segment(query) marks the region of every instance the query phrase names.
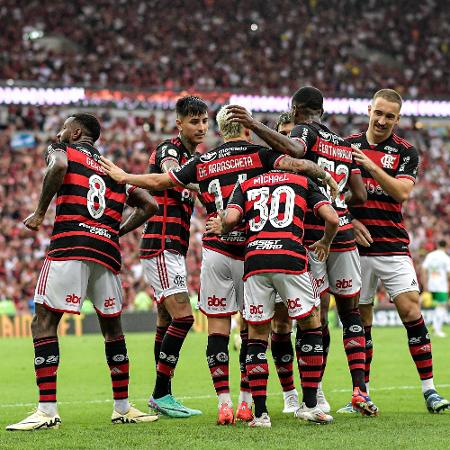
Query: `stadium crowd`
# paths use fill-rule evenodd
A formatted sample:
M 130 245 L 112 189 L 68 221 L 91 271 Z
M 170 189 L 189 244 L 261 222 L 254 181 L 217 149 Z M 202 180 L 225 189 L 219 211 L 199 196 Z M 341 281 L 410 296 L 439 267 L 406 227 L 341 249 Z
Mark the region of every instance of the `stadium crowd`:
M 195 0 L 175 0 L 164 6 L 157 0 L 103 0 L 98 7 L 85 0 L 70 3 L 50 0 L 4 0 L 0 7 L 0 79 L 36 81 L 40 83 L 105 87 L 122 85 L 141 89 L 170 88 L 197 89 L 228 89 L 259 93 L 276 92 L 288 95 L 300 84 L 312 84 L 323 90 L 341 95 L 370 95 L 380 86 L 395 88 L 405 97 L 449 96 L 450 50 L 448 42 L 450 18 L 447 3 L 437 0 L 426 0 L 412 7 L 408 0 L 393 2 L 386 0 L 311 0 L 300 2 L 292 0 L 263 1 Z
M 22 225 L 22 220 L 29 214 L 37 203 L 39 188 L 45 167 L 43 153 L 47 145 L 52 141 L 67 111 L 56 108 L 11 106 L 0 111 L 0 176 L 2 180 L 0 193 L 0 301 L 13 300 L 17 312 L 28 312 L 51 231 L 54 209 L 48 214 L 44 225 L 38 233 L 31 232 Z M 411 237 L 411 252 L 416 265 L 420 264 L 425 254 L 434 248 L 437 241 L 448 238 L 448 224 L 450 220 L 450 175 L 448 169 L 450 162 L 450 139 L 448 129 L 420 127 L 416 126 L 398 129 L 398 133 L 414 144 L 418 148 L 421 158 L 420 178 L 411 199 L 403 208 L 407 227 Z M 104 154 L 119 157 L 118 163 L 133 172 L 140 173 L 146 171 L 149 154 L 155 149 L 158 142 L 175 132 L 168 124 L 173 122 L 165 113 L 129 114 L 124 117 L 116 110 L 98 112 L 103 128 L 103 133 L 98 146 Z M 136 231 L 122 238 L 123 262 L 122 279 L 125 291 L 125 308 L 140 308 L 134 301 L 138 292 L 152 294 L 143 279 L 138 255 L 140 232 Z M 198 293 L 201 255 L 201 236 L 204 225 L 204 212 L 202 207 L 197 207 L 191 223 L 190 250 L 187 257 L 189 289 L 193 297 Z M 326 119 L 330 126 L 344 134 L 365 129 L 365 118 L 354 117 L 344 120 L 331 116 Z M 14 137 L 22 132 L 30 133 L 35 139 L 32 144 L 14 144 Z M 214 129 L 210 129 L 209 145 L 214 145 L 220 140 Z M 386 300 L 384 292 L 379 290 L 379 301 Z M 269 122 L 274 118 L 266 117 L 264 121 Z

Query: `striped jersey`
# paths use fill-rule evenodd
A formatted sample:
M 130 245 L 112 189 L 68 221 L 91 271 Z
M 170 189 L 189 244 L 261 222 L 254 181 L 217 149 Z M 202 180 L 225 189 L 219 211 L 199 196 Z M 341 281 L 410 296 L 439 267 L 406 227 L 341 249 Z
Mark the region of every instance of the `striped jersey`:
M 121 256 L 119 242 L 119 231 L 122 215 L 128 192 L 129 187 L 117 183 L 105 174 L 97 161 L 100 155 L 96 148 L 87 143 L 70 145 L 64 144 L 51 144 L 47 151 L 47 156 L 56 151 L 62 151 L 66 153 L 68 161 L 68 168 L 61 187 L 57 192 L 55 221 L 47 257 L 51 260 L 88 260 L 101 264 L 116 273 L 120 271 L 121 265 Z
M 144 228 L 140 246 L 140 259 L 152 258 L 165 250 L 174 251 L 186 257 L 189 243 L 190 222 L 195 200 L 195 194 L 184 188 L 177 187 L 166 190 L 152 193 L 159 206 L 158 212 L 148 220 Z M 191 156 L 179 137 L 163 141 L 152 154 L 149 161 L 149 173 L 164 173 L 162 167 L 164 163 L 170 160 L 177 162 L 181 167 Z
M 304 158 L 314 162 L 332 175 L 339 188 L 339 195 L 332 204 L 339 217 L 339 228 L 329 250 L 335 252 L 355 250 L 356 246 L 353 228 L 344 195 L 349 179 L 351 175 L 361 173 L 353 159 L 350 143 L 330 130 L 322 124 L 314 122 L 296 125 L 292 131 L 290 137 L 301 141 L 305 146 Z M 320 218 L 315 216 L 312 211 L 308 211 L 305 220 L 305 234 L 304 243 L 308 246 L 322 238 L 324 230 L 324 221 Z M 326 188 L 321 187 L 322 192 L 327 195 Z
M 199 183 L 200 197 L 206 209 L 208 217 L 216 216 L 218 211 L 225 209 L 237 182 L 250 178 L 275 168 L 277 161 L 286 156 L 259 145 L 255 145 L 245 141 L 234 141 L 225 143 L 201 156 L 191 159 L 182 167 L 169 173 L 172 179 L 179 184 L 186 185 L 190 183 Z M 203 240 L 204 247 L 221 253 L 236 259 L 244 260 L 245 244 L 245 228 L 243 224 L 229 233 L 220 236 L 204 235 Z
M 401 204 L 386 193 L 368 171 L 361 167 L 361 171 L 368 197 L 366 203 L 362 206 L 351 206 L 351 213 L 354 218 L 362 222 L 368 229 L 374 242 L 368 247 L 358 246 L 360 255 L 369 256 L 400 254 L 409 254 L 409 237 L 404 225 Z M 367 141 L 365 133 L 358 133 L 347 138 L 352 144 L 360 148 L 366 155 L 389 175 L 396 178 L 415 181 L 417 176 L 419 161 L 418 153 L 415 147 L 394 133 L 385 141 L 376 145 L 370 145 Z
M 287 172 L 273 171 L 240 183 L 235 190 L 227 208 L 237 208 L 243 216 L 246 224 L 246 243 L 244 273 L 244 279 L 259 273 L 276 272 L 299 274 L 305 272 L 308 266 L 306 249 L 303 245 L 304 229 L 304 221 L 308 209 L 316 213 L 319 207 L 330 203 L 314 182 L 304 176 Z

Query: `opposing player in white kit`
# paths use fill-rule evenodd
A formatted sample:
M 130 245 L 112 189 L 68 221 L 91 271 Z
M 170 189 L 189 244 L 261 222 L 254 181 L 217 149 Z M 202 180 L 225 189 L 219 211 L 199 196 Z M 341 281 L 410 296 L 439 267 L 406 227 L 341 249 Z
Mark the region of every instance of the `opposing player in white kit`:
M 49 250 L 39 277 L 35 293 L 35 312 L 31 326 L 35 353 L 34 365 L 39 393 L 39 404 L 36 412 L 18 423 L 8 426 L 7 430 L 33 430 L 47 428 L 58 428 L 61 422 L 56 403 L 56 383 L 59 355 L 57 327 L 64 312 L 79 314 L 85 297 L 89 297 L 94 304 L 105 341 L 105 353 L 111 376 L 114 401 L 112 423 L 150 422 L 156 420 L 157 416 L 143 413 L 131 406 L 128 400 L 129 366 L 127 351 L 121 325 L 122 289 L 118 274 L 121 264 L 119 237 L 142 225 L 157 209 L 157 204 L 148 193 L 143 190 L 120 185 L 106 176 L 97 162 L 100 155 L 94 144 L 100 134 L 100 125 L 96 118 L 89 114 L 74 114 L 67 119 L 58 135 L 59 143 L 50 145 L 46 154 L 47 167 L 37 210 L 24 221 L 25 227 L 37 231 L 41 225 L 53 197 L 57 195 L 56 216 Z M 121 223 L 123 209 L 125 203 L 136 208 L 125 222 Z
M 297 354 L 303 392 L 303 403 L 295 412 L 296 417 L 318 423 L 329 423 L 333 419 L 317 406 L 317 389 L 320 381 L 323 353 L 321 325 L 317 311 L 320 301 L 311 273 L 308 269 L 307 252 L 302 243 L 304 233 L 303 224 L 307 208 L 314 210 L 325 222 L 325 232 L 322 238 L 311 246 L 320 261 L 324 261 L 328 255 L 329 248 L 338 228 L 339 218 L 328 200 L 311 180 L 300 175 L 277 171 L 273 171 L 239 183 L 234 192 L 222 217 L 211 218 L 206 225 L 206 231 L 219 235 L 229 232 L 244 219 L 246 224 L 246 243 L 244 281 L 244 315 L 249 327 L 249 338 L 246 362 L 247 371 L 255 407 L 255 419 L 248 424 L 252 427 L 272 427 L 266 406 L 268 371 L 266 353 L 271 321 L 275 314 L 276 296 L 281 297 L 291 319 L 296 319 L 298 324 L 297 340 L 301 342 Z
M 421 313 L 418 282 L 413 264 L 409 252 L 409 237 L 403 222 L 402 205 L 411 195 L 416 180 L 419 163 L 419 156 L 416 148 L 393 132 L 395 125 L 399 122 L 402 103 L 402 97 L 393 89 L 382 89 L 375 94 L 368 108 L 369 122 L 367 131 L 350 136 L 346 139 L 352 143 L 354 158 L 360 166 L 367 192 L 368 200 L 363 206 L 355 205 L 350 208 L 361 260 L 362 284 L 359 308 L 365 329 L 366 345 L 366 357 L 365 382 L 369 384 L 370 366 L 373 352 L 371 330 L 373 318 L 373 303 L 378 280 L 381 280 L 395 305 L 407 332 L 409 350 L 421 380 L 422 390 L 427 408 L 432 413 L 437 413 L 449 407 L 450 403 L 436 392 L 433 379 L 432 352 L 429 334 Z M 353 409 L 348 405 L 341 412 L 347 412 Z
M 445 321 L 447 314 L 448 299 L 450 275 L 450 257 L 447 252 L 447 242 L 444 240 L 439 240 L 437 249 L 427 254 L 422 264 L 422 282 L 423 290 L 431 293 L 434 305 L 433 326 L 435 335 L 439 337 L 446 337 L 446 334 L 442 331 L 442 327 Z

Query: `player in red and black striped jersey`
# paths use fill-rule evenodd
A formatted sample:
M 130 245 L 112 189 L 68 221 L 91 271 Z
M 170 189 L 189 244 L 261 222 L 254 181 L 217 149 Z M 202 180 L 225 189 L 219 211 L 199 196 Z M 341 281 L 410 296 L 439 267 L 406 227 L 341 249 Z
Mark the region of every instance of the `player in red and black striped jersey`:
M 359 410 L 364 414 L 375 415 L 378 411 L 367 395 L 364 381 L 365 353 L 364 331 L 358 307 L 359 293 L 361 285 L 361 273 L 358 253 L 356 247 L 353 229 L 346 204 L 365 202 L 366 194 L 359 169 L 354 164 L 351 146 L 347 141 L 320 123 L 323 112 L 323 94 L 317 89 L 308 85 L 299 89 L 292 97 L 292 118 L 295 125 L 290 134 L 290 139 L 277 133 L 243 114 L 238 107 L 231 108 L 231 119 L 240 121 L 251 128 L 260 137 L 276 149 L 282 148 L 290 140 L 296 143 L 294 155 L 299 158 L 305 158 L 315 162 L 329 172 L 339 185 L 339 196 L 333 204 L 340 217 L 340 225 L 338 233 L 332 244 L 329 257 L 325 263 L 315 260 L 314 252 L 310 252 L 310 262 L 318 284 L 323 280 L 335 297 L 339 316 L 343 325 L 343 341 L 354 390 L 353 402 L 357 405 L 363 405 Z M 311 212 L 306 216 L 305 231 L 305 243 L 312 249 L 323 229 L 323 224 Z M 327 329 L 328 296 L 322 295 L 322 326 Z M 329 408 L 324 398 L 324 411 Z
M 231 123 L 227 117 L 227 111 L 225 107 L 217 114 L 217 121 L 225 143 L 201 156 L 192 159 L 179 169 L 167 174 L 130 175 L 125 173 L 109 161 L 102 157 L 102 166 L 113 178 L 120 182 L 126 182 L 151 189 L 165 189 L 178 185 L 184 186 L 190 183 L 198 183 L 201 197 L 209 217 L 213 217 L 225 207 L 237 181 L 248 176 L 255 176 L 277 167 L 306 173 L 315 178 L 324 177 L 335 191 L 337 184 L 325 171 L 310 161 L 293 159 L 264 147 L 249 143 L 250 131 L 240 125 Z M 219 399 L 219 409 L 227 411 L 227 418 L 222 421 L 220 412 L 218 421 L 225 424 L 233 421 L 228 379 L 228 343 L 230 331 L 231 315 L 242 309 L 243 295 L 243 286 L 244 230 L 239 228 L 221 237 L 205 236 L 202 262 L 200 302 L 201 309 L 208 317 L 208 362 Z
M 182 344 L 194 320 L 187 287 L 186 258 L 189 240 L 190 221 L 194 206 L 196 186 L 190 185 L 184 187 L 176 186 L 167 190 L 152 192 L 159 205 L 158 213 L 149 220 L 145 227 L 140 246 L 140 256 L 145 278 L 154 290 L 158 312 L 154 351 L 157 373 L 155 388 L 149 402 L 151 406 L 163 414 L 185 417 L 199 414 L 200 411 L 186 408 L 172 396 L 170 379 L 173 374 Z M 208 108 L 203 100 L 194 96 L 186 96 L 179 99 L 176 104 L 176 125 L 180 134 L 175 138 L 166 140 L 159 144 L 155 152 L 151 155 L 149 163 L 149 173 L 161 174 L 178 168 L 189 160 L 195 152 L 197 146 L 204 141 L 208 128 Z
M 428 332 L 421 313 L 417 277 L 408 250 L 409 238 L 403 222 L 402 205 L 410 196 L 416 180 L 419 162 L 418 152 L 416 148 L 393 132 L 395 125 L 399 122 L 402 98 L 396 91 L 389 89 L 382 89 L 375 94 L 369 107 L 369 124 L 366 132 L 351 136 L 347 139 L 354 145 L 354 158 L 360 165 L 369 200 L 362 206 L 356 205 L 351 208 L 357 243 L 361 257 L 362 281 L 360 308 L 366 335 L 366 383 L 369 382 L 370 368 L 373 352 L 371 330 L 373 318 L 373 302 L 378 280 L 381 280 L 395 305 L 407 331 L 410 352 L 416 365 L 422 384 L 422 389 L 429 412 L 438 412 L 449 407 L 450 403 L 437 394 L 433 380 L 431 345 Z
M 56 376 L 59 360 L 57 327 L 64 312 L 79 314 L 84 298 L 88 296 L 94 304 L 105 340 L 105 353 L 111 374 L 114 402 L 113 423 L 148 422 L 156 420 L 157 416 L 142 413 L 128 403 L 129 363 L 120 319 L 122 300 L 122 289 L 118 274 L 121 264 L 119 237 L 143 224 L 157 210 L 157 204 L 145 190 L 120 185 L 107 177 L 98 163 L 100 155 L 94 144 L 100 134 L 100 125 L 95 116 L 88 114 L 74 114 L 67 119 L 58 135 L 59 143 L 50 145 L 46 154 L 47 167 L 37 210 L 23 221 L 30 230 L 38 230 L 43 221 L 53 196 L 57 194 L 55 222 L 49 250 L 39 277 L 35 295 L 35 312 L 31 328 L 34 342 L 36 379 L 39 389 L 39 405 L 36 412 L 21 422 L 8 426 L 8 430 L 29 430 L 56 427 L 60 424 L 56 401 Z M 133 213 L 122 223 L 122 214 L 125 203 L 136 207 Z
M 317 389 L 320 382 L 323 352 L 321 326 L 319 316 L 315 311 L 320 302 L 319 294 L 314 284 L 312 275 L 308 269 L 307 251 L 303 244 L 305 215 L 309 208 L 325 220 L 325 232 L 314 246 L 320 260 L 325 260 L 338 227 L 339 219 L 330 202 L 311 180 L 303 176 L 285 172 L 273 171 L 239 183 L 234 191 L 223 217 L 209 220 L 206 226 L 207 231 L 220 235 L 234 228 L 244 219 L 246 227 L 246 242 L 244 280 L 244 316 L 249 325 L 249 340 L 247 354 L 247 372 L 255 405 L 255 418 L 249 426 L 271 426 L 266 406 L 266 393 L 268 373 L 268 364 L 265 356 L 271 321 L 275 313 L 276 294 L 280 296 L 287 309 L 290 317 L 297 320 L 299 326 L 297 337 L 299 341 L 298 364 L 302 381 L 304 403 L 296 411 L 296 417 L 320 423 L 332 422 L 332 417 L 324 413 L 317 405 Z

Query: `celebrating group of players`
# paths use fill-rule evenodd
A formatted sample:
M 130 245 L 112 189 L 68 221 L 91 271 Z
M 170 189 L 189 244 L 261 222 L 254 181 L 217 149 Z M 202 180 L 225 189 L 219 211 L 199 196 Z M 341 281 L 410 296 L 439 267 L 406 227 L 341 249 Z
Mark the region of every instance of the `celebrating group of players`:
M 119 237 L 145 223 L 140 252 L 146 281 L 153 287 L 158 308 L 157 330 L 155 338 L 156 382 L 148 404 L 154 413 L 185 418 L 202 413 L 180 403 L 171 392 L 171 383 L 182 346 L 194 321 L 187 290 L 185 257 L 188 249 L 190 220 L 197 194 L 208 214 L 203 243 L 199 308 L 208 318 L 207 362 L 218 398 L 218 424 L 233 424 L 237 418 L 256 428 L 272 426 L 266 405 L 268 372 L 266 352 L 270 338 L 273 357 L 284 394 L 284 412 L 292 412 L 297 418 L 318 423 L 331 423 L 330 407 L 321 388 L 330 342 L 327 317 L 330 293 L 334 295 L 343 330 L 343 342 L 353 385 L 352 401 L 339 411 L 374 416 L 379 412 L 369 395 L 369 377 L 373 350 L 371 333 L 373 302 L 378 279 L 383 282 L 407 330 L 409 350 L 420 376 L 426 406 L 433 414 L 448 409 L 450 403 L 436 392 L 433 380 L 431 342 L 420 310 L 418 281 L 408 251 L 409 238 L 402 221 L 401 203 L 408 199 L 415 182 L 419 163 L 417 150 L 392 131 L 399 120 L 402 100 L 398 93 L 387 88 L 376 92 L 370 106 L 368 131 L 343 139 L 321 123 L 323 97 L 320 91 L 307 85 L 292 95 L 292 112 L 281 116 L 275 131 L 258 122 L 245 108 L 234 105 L 221 107 L 216 119 L 224 144 L 202 155 L 196 153 L 196 146 L 204 141 L 208 128 L 208 106 L 198 97 L 189 96 L 179 99 L 176 106 L 178 137 L 162 142 L 150 158 L 150 174 L 130 175 L 99 154 L 94 145 L 100 134 L 100 124 L 92 114 L 76 114 L 69 117 L 46 155 L 48 165 L 37 210 L 23 222 L 32 230 L 39 229 L 53 196 L 57 195 L 56 219 L 49 249 L 37 284 L 35 296 L 36 309 L 32 325 L 39 404 L 35 413 L 6 429 L 19 431 L 60 426 L 56 402 L 56 376 L 59 359 L 57 327 L 63 312 L 78 313 L 86 295 L 94 302 L 105 341 L 105 353 L 111 374 L 114 402 L 113 423 L 152 422 L 159 416 L 141 412 L 128 403 L 128 357 L 120 320 L 122 293 L 118 276 L 120 268 Z M 229 340 L 232 314 L 241 313 L 240 393 L 235 413 L 229 389 Z M 303 399 L 300 403 L 293 379 L 294 350 L 291 339 L 292 319 L 296 320 L 295 352 L 300 374 Z M 124 203 L 134 207 L 133 213 L 122 223 Z M 267 143 L 268 147 L 251 143 L 252 131 Z

